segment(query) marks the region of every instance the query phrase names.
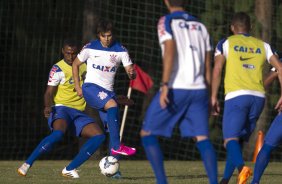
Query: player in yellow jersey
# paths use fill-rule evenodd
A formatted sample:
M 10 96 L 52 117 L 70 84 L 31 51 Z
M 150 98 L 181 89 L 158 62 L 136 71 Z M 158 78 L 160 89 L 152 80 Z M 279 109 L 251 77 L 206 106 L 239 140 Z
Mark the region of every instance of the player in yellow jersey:
M 270 45 L 254 37 L 249 34 L 251 27 L 250 18 L 245 12 L 237 12 L 234 16 L 231 23 L 231 30 L 234 35 L 220 41 L 217 45 L 214 57 L 215 61 L 212 77 L 212 89 L 211 100 L 213 115 L 218 115 L 220 111 L 219 102 L 217 98 L 223 69 L 225 64 L 225 74 L 224 81 L 225 97 L 223 117 L 223 131 L 224 145 L 227 151 L 227 156 L 226 165 L 223 177 L 221 181 L 222 184 L 227 183 L 232 175 L 235 168 L 237 168 L 239 173 L 237 181 L 238 184 L 244 184 L 252 174 L 252 172 L 250 168 L 246 166 L 243 159 L 239 140 L 243 140 L 247 141 L 254 129 L 257 121 L 263 109 L 265 101 L 265 91 L 263 85 L 263 66 L 266 61 L 276 68 L 280 82 L 280 86 L 282 86 L 282 65 L 271 49 Z M 281 96 L 276 106 L 277 108 L 281 107 L 282 102 L 282 98 Z
M 51 150 L 54 144 L 62 140 L 63 136 L 68 128 L 75 136 L 89 138 L 81 148 L 80 151 L 69 165 L 63 169 L 62 174 L 64 176 L 74 178 L 80 178 L 76 170 L 79 166 L 89 159 L 92 154 L 97 150 L 104 140 L 105 136 L 97 123 L 94 123 L 94 120 L 83 113 L 86 103 L 82 97 L 79 97 L 74 89 L 74 83 L 72 75 L 72 64 L 77 54 L 78 47 L 75 41 L 71 40 L 65 40 L 63 45 L 62 52 L 64 58 L 53 66 L 49 74 L 49 78 L 47 88 L 44 97 L 44 106 L 45 104 L 44 113 L 45 117 L 48 118 L 48 124 L 52 133 L 43 139 L 28 158 L 22 166 L 18 169 L 18 173 L 24 177 L 36 159 L 41 155 Z M 86 67 L 80 67 L 79 76 L 81 82 L 82 78 L 86 71 Z

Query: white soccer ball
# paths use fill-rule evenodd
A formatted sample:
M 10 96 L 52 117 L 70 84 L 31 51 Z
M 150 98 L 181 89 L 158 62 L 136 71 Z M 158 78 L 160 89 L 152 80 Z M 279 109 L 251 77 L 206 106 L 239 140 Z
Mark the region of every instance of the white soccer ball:
M 115 157 L 111 156 L 107 156 L 103 158 L 102 158 L 99 163 L 100 170 L 102 174 L 108 177 L 110 177 L 116 174 L 119 170 L 119 162 Z

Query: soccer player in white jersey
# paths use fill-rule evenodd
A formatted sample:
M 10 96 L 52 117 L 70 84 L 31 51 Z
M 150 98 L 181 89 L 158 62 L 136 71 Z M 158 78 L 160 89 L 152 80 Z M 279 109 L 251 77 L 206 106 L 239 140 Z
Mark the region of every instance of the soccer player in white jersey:
M 234 14 L 231 23 L 231 29 L 233 35 L 223 39 L 217 44 L 215 55 L 215 61 L 212 78 L 212 87 L 211 102 L 214 115 L 218 115 L 220 111 L 219 102 L 217 98 L 219 90 L 223 68 L 225 65 L 225 73 L 224 82 L 225 96 L 223 118 L 222 127 L 224 141 L 224 145 L 227 151 L 227 156 L 226 165 L 223 177 L 220 183 L 223 184 L 228 183 L 233 173 L 235 167 L 239 172 L 237 180 L 237 184 L 245 184 L 252 173 L 251 169 L 245 165 L 242 154 L 241 148 L 239 142 L 241 140 L 248 141 L 249 137 L 255 128 L 258 119 L 263 109 L 265 101 L 265 91 L 262 80 L 263 76 L 263 67 L 266 61 L 272 65 L 277 69 L 281 87 L 282 87 L 282 66 L 278 59 L 274 54 L 269 44 L 268 44 L 261 40 L 254 37 L 249 34 L 251 27 L 251 21 L 249 15 L 243 12 L 238 12 Z M 276 107 L 277 108 L 282 105 L 282 97 L 280 97 Z
M 158 23 L 158 30 L 159 42 L 162 50 L 163 66 L 162 81 L 160 85 L 160 90 L 154 97 L 146 113 L 141 132 L 142 143 L 146 153 L 147 158 L 150 162 L 156 177 L 157 184 L 166 184 L 167 180 L 164 168 L 163 155 L 156 136 L 163 136 L 170 137 L 176 124 L 179 123 L 180 131 L 182 137 L 192 137 L 196 142 L 197 147 L 200 153 L 209 179 L 209 183 L 213 184 L 217 184 L 217 165 L 216 154 L 212 144 L 209 139 L 208 123 L 209 110 L 209 95 L 208 93 L 210 85 L 211 69 L 211 46 L 209 34 L 205 26 L 194 17 L 184 11 L 182 0 L 164 0 L 170 14 L 161 17 Z
M 74 84 L 72 74 L 72 63 L 76 56 L 77 55 L 78 47 L 75 41 L 68 39 L 64 41 L 62 52 L 64 58 L 53 66 L 49 74 L 48 85 L 44 97 L 44 106 L 45 104 L 44 113 L 45 117 L 48 118 L 48 124 L 51 130 L 51 134 L 43 139 L 28 158 L 22 166 L 18 169 L 18 173 L 23 176 L 26 176 L 28 171 L 36 159 L 41 155 L 51 150 L 54 144 L 62 140 L 62 138 L 68 128 L 75 136 L 89 138 L 81 148 L 80 151 L 70 164 L 62 170 L 62 175 L 66 177 L 79 178 L 79 176 L 76 169 L 88 159 L 99 147 L 105 139 L 103 132 L 97 123 L 94 123 L 94 120 L 82 112 L 85 108 L 86 104 L 84 99 L 76 94 L 74 90 Z M 82 66 L 79 72 L 80 84 L 82 84 L 82 79 L 86 71 L 86 66 Z
M 83 96 L 89 106 L 99 111 L 101 119 L 109 131 L 110 139 L 111 155 L 125 155 L 127 156 L 135 154 L 136 150 L 137 149 L 126 146 L 120 142 L 120 138 L 119 133 L 120 129 L 119 112 L 115 93 L 113 88 L 114 84 L 115 75 L 120 64 L 123 65 L 130 79 L 134 79 L 136 75 L 132 62 L 126 49 L 118 42 L 114 40 L 114 35 L 113 24 L 109 21 L 103 20 L 99 22 L 97 29 L 98 38 L 84 46 L 84 47 L 78 55 L 73 64 L 73 73 L 76 91 L 79 96 Z M 78 72 L 81 65 L 86 62 L 87 64 L 87 72 L 85 82 L 82 87 L 79 84 L 79 79 Z

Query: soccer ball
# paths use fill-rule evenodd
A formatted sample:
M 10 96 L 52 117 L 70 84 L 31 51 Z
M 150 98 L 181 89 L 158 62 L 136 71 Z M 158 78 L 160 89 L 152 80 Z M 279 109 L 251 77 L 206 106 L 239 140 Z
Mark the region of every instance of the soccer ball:
M 100 170 L 102 174 L 108 177 L 110 177 L 116 174 L 119 170 L 119 162 L 115 157 L 111 156 L 107 156 L 103 158 L 102 158 L 99 163 Z

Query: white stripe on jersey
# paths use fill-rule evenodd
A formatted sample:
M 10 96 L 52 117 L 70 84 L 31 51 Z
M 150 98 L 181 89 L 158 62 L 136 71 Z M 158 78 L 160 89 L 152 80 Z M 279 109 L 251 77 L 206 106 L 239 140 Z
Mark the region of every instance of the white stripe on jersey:
M 95 40 L 84 47 L 82 51 L 77 55 L 78 59 L 82 62 L 87 62 L 87 72 L 86 76 L 85 83 L 93 83 L 98 85 L 110 91 L 114 91 L 113 90 L 114 81 L 116 72 L 121 63 L 122 63 L 124 67 L 132 64 L 131 60 L 126 49 L 119 43 L 115 42 L 108 48 L 103 48 L 99 40 Z
M 174 65 L 172 70 L 171 77 L 169 82 L 169 86 L 173 88 L 184 89 L 202 89 L 206 88 L 204 74 L 205 76 L 205 55 L 206 51 L 211 51 L 212 47 L 210 41 L 210 37 L 205 26 L 195 18 L 182 11 L 172 13 L 160 18 L 158 25 L 158 30 L 159 42 L 161 46 L 163 55 L 164 49 L 164 42 L 167 40 L 174 39 L 177 45 L 177 52 L 174 61 Z

